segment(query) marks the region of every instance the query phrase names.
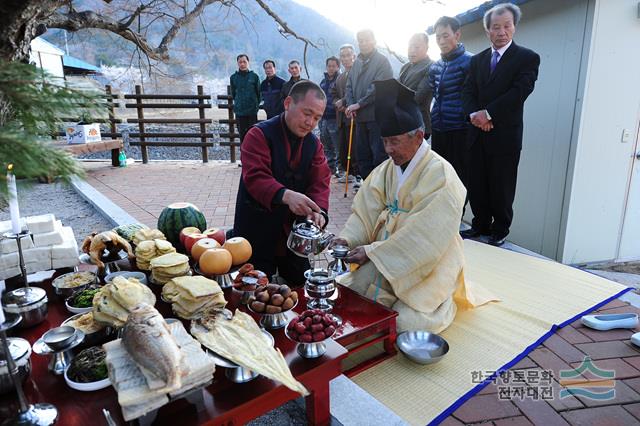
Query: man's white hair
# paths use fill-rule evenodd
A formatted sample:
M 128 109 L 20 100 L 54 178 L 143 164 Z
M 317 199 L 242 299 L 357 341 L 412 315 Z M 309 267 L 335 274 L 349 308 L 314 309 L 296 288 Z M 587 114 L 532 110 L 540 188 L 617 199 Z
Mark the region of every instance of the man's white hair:
M 483 22 L 485 30 L 489 30 L 491 24 L 492 14 L 501 15 L 506 12 L 510 12 L 514 19 L 514 27 L 518 25 L 522 15 L 521 9 L 517 5 L 509 3 L 502 3 L 493 7 L 486 12 L 483 17 Z
M 407 134 L 411 137 L 413 137 L 417 135 L 418 131 L 421 131 L 424 135 L 425 130 L 425 126 L 420 126 L 420 127 L 411 131 L 407 132 Z

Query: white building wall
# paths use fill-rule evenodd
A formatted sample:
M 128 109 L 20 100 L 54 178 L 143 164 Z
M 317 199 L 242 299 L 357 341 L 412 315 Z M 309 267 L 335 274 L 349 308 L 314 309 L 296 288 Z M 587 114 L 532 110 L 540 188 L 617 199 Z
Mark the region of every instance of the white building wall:
M 561 254 L 558 249 L 563 215 L 563 202 L 565 195 L 565 184 L 571 149 L 577 95 L 579 89 L 585 39 L 589 13 L 587 0 L 536 0 L 522 5 L 523 17 L 514 37 L 516 43 L 534 50 L 541 56 L 539 77 L 534 91 L 525 103 L 523 148 L 521 156 L 516 197 L 514 205 L 514 219 L 509 239 L 517 244 L 552 258 L 560 260 Z M 477 53 L 490 46 L 480 21 L 463 26 L 463 41 L 470 52 Z
M 37 64 L 35 65 L 44 70 L 54 77 L 64 78 L 63 62 L 62 58 L 64 51 L 36 37 L 31 43 L 31 47 L 30 62 Z
M 616 259 L 624 210 L 624 204 L 633 153 L 633 138 L 627 143 L 622 143 L 622 129 L 628 129 L 632 135 L 636 135 L 640 112 L 640 20 L 638 16 L 638 0 L 595 0 L 592 35 L 582 108 L 572 178 L 572 183 L 566 220 L 566 227 L 561 260 L 566 263 L 579 263 L 611 260 Z

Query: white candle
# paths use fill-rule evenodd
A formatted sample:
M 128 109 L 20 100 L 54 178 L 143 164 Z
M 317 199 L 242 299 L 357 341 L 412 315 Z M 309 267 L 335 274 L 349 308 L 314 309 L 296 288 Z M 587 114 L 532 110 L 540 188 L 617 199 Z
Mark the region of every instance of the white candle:
M 7 180 L 9 199 L 10 214 L 11 218 L 12 226 L 12 232 L 15 234 L 19 234 L 21 231 L 20 219 L 19 206 L 18 202 L 16 181 L 15 176 L 12 172 L 13 166 L 11 163 L 8 167 Z

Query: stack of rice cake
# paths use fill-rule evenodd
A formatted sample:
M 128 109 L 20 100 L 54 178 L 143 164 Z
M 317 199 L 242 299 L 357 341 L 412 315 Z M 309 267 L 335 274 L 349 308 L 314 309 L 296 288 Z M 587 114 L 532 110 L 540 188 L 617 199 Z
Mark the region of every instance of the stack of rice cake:
M 78 246 L 72 228 L 63 226 L 61 222 L 56 220 L 53 214 L 38 215 L 23 219 L 32 235 L 22 238 L 21 242 L 27 273 L 31 273 L 48 270 L 75 266 L 79 263 L 78 258 Z M 20 274 L 18 249 L 16 241 L 12 239 L 1 239 L 0 244 L 0 279 L 6 279 Z M 11 221 L 2 221 L 0 225 L 0 235 L 11 231 Z
M 190 271 L 189 258 L 185 255 L 178 253 L 169 253 L 152 259 L 150 263 L 152 282 L 159 285 L 163 285 L 174 278 L 187 275 Z
M 156 239 L 154 240 L 149 240 L 141 241 L 136 247 L 135 252 L 137 267 L 141 270 L 150 270 L 150 263 L 152 259 L 167 254 L 177 252 L 170 242 L 160 239 Z
M 175 314 L 184 319 L 196 319 L 201 317 L 203 313 L 210 309 L 221 310 L 226 306 L 226 301 L 222 290 L 216 281 L 200 276 L 184 276 L 174 278 L 164 285 L 162 292 L 162 296 L 164 300 L 172 303 L 172 309 Z
M 129 421 L 142 416 L 168 403 L 170 399 L 175 399 L 189 391 L 207 384 L 212 380 L 215 370 L 213 359 L 205 353 L 198 342 L 188 334 L 181 322 L 174 322 L 168 325 L 170 332 L 174 337 L 183 356 L 181 367 L 182 375 L 182 387 L 176 391 L 169 394 L 159 393 L 156 389 L 160 389 L 166 385 L 151 372 L 144 370 L 135 363 L 129 355 L 120 339 L 102 345 L 106 352 L 106 359 L 110 380 L 118 395 L 118 402 L 121 406 L 124 420 Z

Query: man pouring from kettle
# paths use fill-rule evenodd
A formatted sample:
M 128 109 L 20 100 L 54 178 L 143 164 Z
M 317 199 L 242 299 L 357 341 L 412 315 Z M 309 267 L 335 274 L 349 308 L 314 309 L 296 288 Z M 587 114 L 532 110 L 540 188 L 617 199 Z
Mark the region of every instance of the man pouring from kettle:
M 233 235 L 245 237 L 252 244 L 253 252 L 250 261 L 256 269 L 262 270 L 270 277 L 277 272 L 291 286 L 302 286 L 305 280 L 303 274 L 310 267 L 307 258 L 297 256 L 287 248 L 287 238 L 296 219 L 309 219 L 320 228 L 324 228 L 328 221 L 330 172 L 322 145 L 316 136 L 311 133 L 323 115 L 326 104 L 326 97 L 321 87 L 311 81 L 305 80 L 295 84 L 284 102 L 285 112 L 270 119 L 257 124 L 248 131 L 241 147 L 242 173 L 236 202 Z
M 355 196 L 351 213 L 341 234 L 333 243 L 351 247 L 344 261 L 361 265 L 356 270 L 338 277 L 337 281 L 398 312 L 397 326 L 399 331 L 418 329 L 438 333 L 450 325 L 458 309 L 466 309 L 491 301 L 491 296 L 464 279 L 463 243 L 458 232 L 466 191 L 452 166 L 432 150 L 424 138 L 424 127 L 422 117 L 412 91 L 394 79 L 374 82 L 376 92 L 375 116 L 383 137 L 384 148 L 390 158 L 374 169 Z

